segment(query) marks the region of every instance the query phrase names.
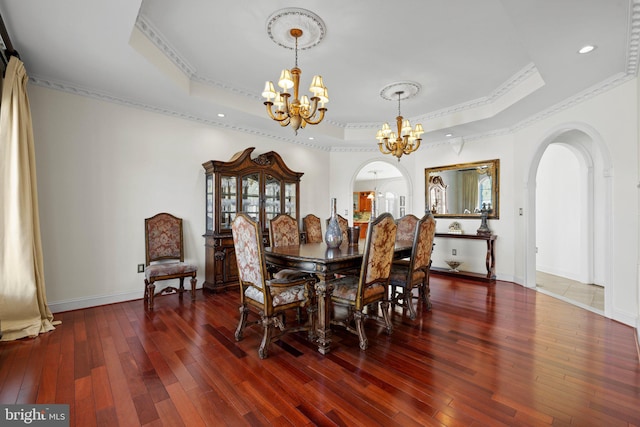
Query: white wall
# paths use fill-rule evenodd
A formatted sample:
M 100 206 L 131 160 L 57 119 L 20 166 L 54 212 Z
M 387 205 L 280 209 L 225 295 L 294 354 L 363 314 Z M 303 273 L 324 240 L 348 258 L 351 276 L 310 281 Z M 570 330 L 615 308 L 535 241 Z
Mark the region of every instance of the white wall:
M 201 164 L 209 160 L 229 160 L 234 153 L 256 146 L 255 155 L 272 150 L 278 152 L 291 170 L 304 172 L 301 182 L 301 214 L 328 212 L 327 168 L 329 153 L 214 127 L 30 85 L 29 92 L 34 128 L 41 228 L 44 254 L 45 280 L 48 302 L 53 312 L 143 297 L 143 276 L 136 271 L 137 264 L 144 263 L 144 219 L 164 210 L 184 219 L 186 259 L 199 265 L 198 287 L 204 279 L 204 170 Z
M 586 171 L 581 171 L 577 157 L 567 148 L 560 144 L 551 144 L 545 151 L 537 171 L 536 185 L 536 265 L 538 270 L 586 283 L 590 282 L 588 271 L 581 263 L 582 249 L 587 242 L 583 239 L 587 237 L 582 231 L 585 214 L 586 202 L 580 190 L 586 186 Z

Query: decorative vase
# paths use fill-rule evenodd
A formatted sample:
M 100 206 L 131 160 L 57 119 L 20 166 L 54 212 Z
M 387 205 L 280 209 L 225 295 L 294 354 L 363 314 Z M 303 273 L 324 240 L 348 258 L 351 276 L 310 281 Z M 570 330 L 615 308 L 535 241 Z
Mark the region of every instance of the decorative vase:
M 342 232 L 339 225 L 336 209 L 336 198 L 331 198 L 331 216 L 327 225 L 325 236 L 325 242 L 329 248 L 336 248 L 340 246 L 342 242 Z

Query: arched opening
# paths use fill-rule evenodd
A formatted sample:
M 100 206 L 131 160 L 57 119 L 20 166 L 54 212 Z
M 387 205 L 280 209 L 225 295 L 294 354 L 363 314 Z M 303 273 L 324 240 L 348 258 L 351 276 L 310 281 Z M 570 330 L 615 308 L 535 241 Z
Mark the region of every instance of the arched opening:
M 527 280 L 526 285 L 594 311 L 607 313 L 611 265 L 610 257 L 611 235 L 606 218 L 610 218 L 610 203 L 606 202 L 611 198 L 609 164 L 608 155 L 598 134 L 593 129 L 577 123 L 573 128 L 564 127 L 552 133 L 541 143 L 532 162 L 527 185 L 529 210 L 531 214 L 527 223 L 527 241 L 526 248 Z M 602 287 L 605 301 L 593 301 L 600 297 L 596 289 L 575 287 L 570 291 L 571 286 L 578 283 L 595 284 Z M 540 282 L 557 280 L 556 286 L 536 286 Z M 545 279 L 544 273 L 552 276 Z
M 411 212 L 412 191 L 407 171 L 397 164 L 381 160 L 372 160 L 361 165 L 356 172 L 352 181 L 353 203 L 353 224 L 361 226 L 361 236 L 366 232 L 366 224 L 374 213 L 390 212 L 395 218 Z

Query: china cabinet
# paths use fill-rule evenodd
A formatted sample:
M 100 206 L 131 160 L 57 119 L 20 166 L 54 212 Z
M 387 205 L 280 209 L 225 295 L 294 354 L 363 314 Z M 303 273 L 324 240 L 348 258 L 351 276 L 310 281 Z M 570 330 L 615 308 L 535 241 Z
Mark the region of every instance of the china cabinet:
M 205 241 L 205 281 L 203 285 L 206 290 L 219 291 L 237 286 L 238 274 L 231 230 L 231 225 L 237 213 L 244 212 L 260 223 L 265 246 L 269 246 L 268 235 L 268 222 L 280 213 L 285 213 L 299 220 L 299 183 L 303 173 L 295 172 L 288 168 L 280 156 L 271 150 L 252 159 L 251 155 L 255 148 L 251 147 L 236 154 L 228 161 L 218 161 L 212 160 L 204 163 L 206 188 L 206 230 L 204 235 Z

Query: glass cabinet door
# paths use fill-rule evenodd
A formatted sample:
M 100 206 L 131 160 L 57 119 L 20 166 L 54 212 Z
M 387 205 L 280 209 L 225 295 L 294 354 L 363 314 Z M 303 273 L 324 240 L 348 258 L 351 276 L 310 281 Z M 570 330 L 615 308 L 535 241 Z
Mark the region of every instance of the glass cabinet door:
M 293 217 L 293 218 L 297 218 L 297 214 L 296 209 L 297 204 L 296 195 L 297 197 L 296 191 L 297 187 L 296 183 L 284 183 L 285 191 L 284 205 L 285 213 Z
M 235 218 L 237 210 L 237 200 L 236 177 L 230 176 L 221 176 L 221 190 L 220 198 L 221 208 L 220 226 L 221 230 L 231 228 L 231 224 Z
M 242 211 L 250 216 L 253 220 L 258 221 L 260 220 L 259 216 L 260 208 L 260 188 L 259 173 L 253 173 L 242 177 Z
M 281 213 L 281 184 L 279 180 L 274 177 L 270 175 L 266 175 L 265 180 L 265 219 L 267 223 L 276 216 Z
M 209 173 L 206 177 L 206 232 L 209 233 L 213 231 L 214 225 L 214 217 L 213 219 L 214 211 L 214 202 L 213 179 L 213 175 Z

